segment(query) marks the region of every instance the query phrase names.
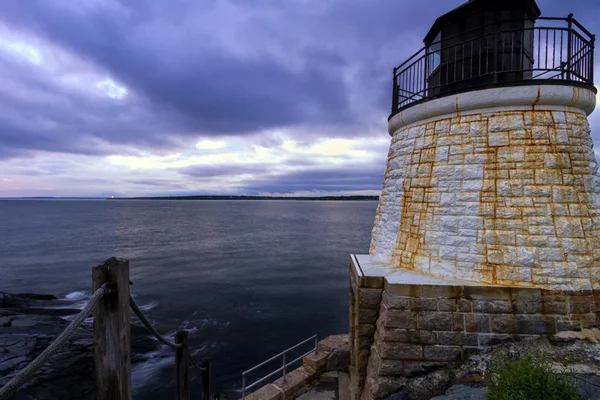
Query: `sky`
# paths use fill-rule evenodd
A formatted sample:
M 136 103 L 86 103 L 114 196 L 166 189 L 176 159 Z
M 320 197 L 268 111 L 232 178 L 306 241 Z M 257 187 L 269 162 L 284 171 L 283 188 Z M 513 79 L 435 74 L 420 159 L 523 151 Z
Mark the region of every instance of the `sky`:
M 390 138 L 386 128 L 391 106 L 392 69 L 422 47 L 423 38 L 437 17 L 461 4 L 462 0 L 84 0 L 3 0 L 0 15 L 0 197 L 53 196 L 151 196 L 221 194 L 246 195 L 333 195 L 380 194 Z M 589 31 L 600 33 L 600 3 L 596 0 L 538 0 L 544 16 L 565 16 L 571 12 Z M 589 117 L 595 142 L 600 144 L 600 110 Z

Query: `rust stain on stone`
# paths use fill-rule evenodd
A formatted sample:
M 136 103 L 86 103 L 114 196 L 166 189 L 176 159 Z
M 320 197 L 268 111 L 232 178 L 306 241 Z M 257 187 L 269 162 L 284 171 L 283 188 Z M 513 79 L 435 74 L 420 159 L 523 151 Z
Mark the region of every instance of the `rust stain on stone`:
M 541 98 L 541 88 L 537 88 L 537 94 L 535 99 L 532 105 L 532 111 L 536 110 L 535 109 L 535 107 L 539 102 Z
M 409 269 L 415 269 L 415 258 L 425 245 L 425 235 L 428 218 L 428 214 L 433 214 L 433 206 L 430 207 L 428 196 L 436 189 L 432 187 L 432 173 L 436 158 L 437 136 L 436 132 L 430 132 L 432 140 L 430 145 L 416 150 L 411 156 L 411 161 L 409 165 L 409 173 L 402 183 L 402 197 L 400 219 L 396 249 L 400 250 L 396 257 L 400 266 Z M 424 136 L 428 134 L 426 130 Z

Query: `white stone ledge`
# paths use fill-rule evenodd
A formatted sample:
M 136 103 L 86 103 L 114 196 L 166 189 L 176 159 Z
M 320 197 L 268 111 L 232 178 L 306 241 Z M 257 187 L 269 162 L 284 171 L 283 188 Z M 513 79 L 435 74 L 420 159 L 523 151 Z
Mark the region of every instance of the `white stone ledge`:
M 528 110 L 581 111 L 588 115 L 592 113 L 596 104 L 596 95 L 593 91 L 579 87 L 562 85 L 525 85 L 527 86 L 505 87 L 471 91 L 448 96 L 428 101 L 411 107 L 394 115 L 388 122 L 388 130 L 391 137 L 398 130 L 417 122 L 424 123 L 428 121 L 477 113 L 514 110 Z

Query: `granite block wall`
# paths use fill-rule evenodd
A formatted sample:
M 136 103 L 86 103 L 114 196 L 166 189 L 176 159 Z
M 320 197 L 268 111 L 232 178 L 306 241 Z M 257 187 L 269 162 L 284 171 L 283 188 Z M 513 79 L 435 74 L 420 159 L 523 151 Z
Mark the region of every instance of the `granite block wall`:
M 373 230 L 370 254 L 395 266 L 438 276 L 499 284 L 544 287 L 550 289 L 594 289 L 600 279 L 600 221 L 598 197 L 600 190 L 596 160 L 588 122 L 584 111 L 521 110 L 507 109 L 436 119 L 410 125 L 393 132 L 384 185 Z
M 511 340 L 517 341 L 569 330 L 578 330 L 600 326 L 600 292 L 588 291 L 575 292 L 529 288 L 478 286 L 388 285 L 380 288 L 362 287 L 351 272 L 351 371 L 353 387 L 353 399 L 380 399 L 400 390 L 406 385 L 407 379 L 444 366 L 467 355 L 481 351 L 495 344 Z

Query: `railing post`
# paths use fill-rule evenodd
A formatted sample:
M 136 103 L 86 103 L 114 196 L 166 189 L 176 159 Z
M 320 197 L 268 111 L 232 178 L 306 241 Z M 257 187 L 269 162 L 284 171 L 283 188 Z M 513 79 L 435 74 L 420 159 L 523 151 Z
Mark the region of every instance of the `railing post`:
M 494 32 L 494 43 L 493 66 L 493 82 L 496 83 L 498 82 L 498 54 L 499 50 L 498 41 L 498 32 Z
M 392 114 L 393 114 L 397 111 L 398 107 L 399 98 L 398 97 L 398 86 L 396 73 L 398 68 L 394 68 L 393 73 L 393 89 L 392 110 Z
M 286 373 L 286 352 L 284 352 L 283 355 L 283 383 L 285 384 L 287 382 Z
M 245 396 L 246 382 L 246 378 L 245 374 L 242 374 L 242 400 L 245 400 Z
M 114 257 L 92 268 L 92 288 L 93 292 L 107 282 L 108 293 L 102 297 L 93 314 L 93 341 L 95 368 L 95 400 L 131 400 L 131 357 L 129 287 L 129 261 L 118 259 Z
M 189 359 L 188 350 L 188 331 L 180 331 L 176 333 L 175 340 L 175 344 L 180 344 L 183 346 L 176 348 L 176 384 L 177 400 L 189 400 L 189 372 L 188 357 Z
M 568 24 L 568 32 L 567 55 L 567 80 L 571 80 L 571 71 L 572 45 L 573 37 L 572 33 L 573 27 L 573 13 L 569 14 L 567 18 Z
M 318 337 L 319 336 L 315 335 L 315 354 L 318 354 Z
M 210 360 L 206 359 L 203 359 L 201 364 L 202 368 L 202 376 L 203 396 L 203 400 L 211 400 L 212 397 L 211 392 L 212 391 L 211 384 L 211 367 Z M 245 374 L 243 377 L 243 389 L 242 398 L 245 398 Z
M 594 57 L 595 39 L 596 35 L 591 35 L 590 44 L 590 56 L 589 61 L 590 59 L 589 66 L 589 83 L 594 84 Z

